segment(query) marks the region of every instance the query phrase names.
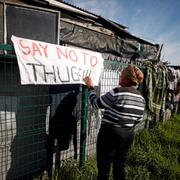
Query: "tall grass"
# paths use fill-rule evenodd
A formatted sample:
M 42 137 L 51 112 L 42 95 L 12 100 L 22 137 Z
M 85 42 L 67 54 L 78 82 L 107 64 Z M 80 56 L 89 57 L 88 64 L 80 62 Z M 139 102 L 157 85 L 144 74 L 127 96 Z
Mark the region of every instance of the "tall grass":
M 153 129 L 145 129 L 136 135 L 135 139 L 129 151 L 128 159 L 127 160 L 125 169 L 126 173 L 126 179 L 129 180 L 180 180 L 180 114 L 175 117 L 171 117 L 173 118 L 165 123 L 160 123 Z M 62 180 L 97 180 L 97 173 L 96 160 L 95 156 L 88 158 L 85 164 L 82 168 L 78 168 L 77 163 L 72 161 L 68 161 L 60 168 L 58 172 L 54 173 L 53 179 Z
M 97 178 L 97 173 L 96 160 L 95 156 L 93 156 L 88 159 L 83 167 L 79 168 L 76 162 L 72 161 L 74 160 L 70 161 L 70 160 L 63 163 L 63 165 L 59 170 L 58 172 L 55 172 L 52 178 L 52 179 L 57 180 L 96 180 Z
M 151 130 L 146 129 L 136 136 L 135 140 L 129 152 L 128 159 L 126 165 L 126 179 L 141 180 L 157 180 L 161 179 L 168 180 L 180 180 L 180 115 L 176 115 L 178 116 L 172 118 L 172 119 L 165 123 L 159 123 L 158 126 Z

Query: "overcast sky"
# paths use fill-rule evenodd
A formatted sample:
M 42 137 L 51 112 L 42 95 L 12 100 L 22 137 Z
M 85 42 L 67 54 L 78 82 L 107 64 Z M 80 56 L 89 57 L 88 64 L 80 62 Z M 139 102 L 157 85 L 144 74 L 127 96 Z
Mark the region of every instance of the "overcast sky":
M 64 0 L 67 2 L 84 9 L 101 16 L 112 20 L 120 24 L 124 25 L 128 27 L 128 31 L 132 34 L 153 43 L 163 44 L 162 56 L 162 60 L 169 61 L 173 65 L 180 65 L 180 0 Z

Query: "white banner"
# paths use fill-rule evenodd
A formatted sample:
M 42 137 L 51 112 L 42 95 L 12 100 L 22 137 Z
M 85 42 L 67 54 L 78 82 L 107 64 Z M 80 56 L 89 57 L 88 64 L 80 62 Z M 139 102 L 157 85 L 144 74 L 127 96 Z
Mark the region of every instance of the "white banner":
M 90 76 L 92 79 L 95 86 L 99 84 L 100 75 L 103 68 L 103 59 L 101 54 L 99 53 L 83 49 L 73 48 L 37 41 L 12 36 L 11 39 L 14 45 L 15 50 L 17 57 L 21 80 L 21 84 L 78 84 L 76 83 L 84 84 L 83 79 L 86 76 Z

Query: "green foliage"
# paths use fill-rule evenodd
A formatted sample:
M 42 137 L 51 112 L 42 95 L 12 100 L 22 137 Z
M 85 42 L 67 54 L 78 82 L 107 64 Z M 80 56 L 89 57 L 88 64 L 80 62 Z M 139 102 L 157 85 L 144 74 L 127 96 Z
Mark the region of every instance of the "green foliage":
M 173 118 L 169 121 L 165 123 L 159 123 L 157 127 L 152 130 L 144 130 L 136 136 L 135 140 L 133 144 L 130 149 L 128 159 L 126 163 L 126 179 L 143 180 L 166 179 L 171 180 L 175 180 L 180 179 L 180 115 Z

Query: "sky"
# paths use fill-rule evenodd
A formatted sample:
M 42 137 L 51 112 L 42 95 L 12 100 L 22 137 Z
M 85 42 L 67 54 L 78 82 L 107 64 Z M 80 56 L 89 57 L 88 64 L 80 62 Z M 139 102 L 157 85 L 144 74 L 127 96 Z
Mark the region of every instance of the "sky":
M 64 1 L 84 9 L 95 14 L 111 20 L 128 27 L 127 31 L 134 35 L 153 43 L 163 45 L 161 56 L 162 61 L 168 61 L 172 65 L 180 65 L 180 0 L 66 0 Z

